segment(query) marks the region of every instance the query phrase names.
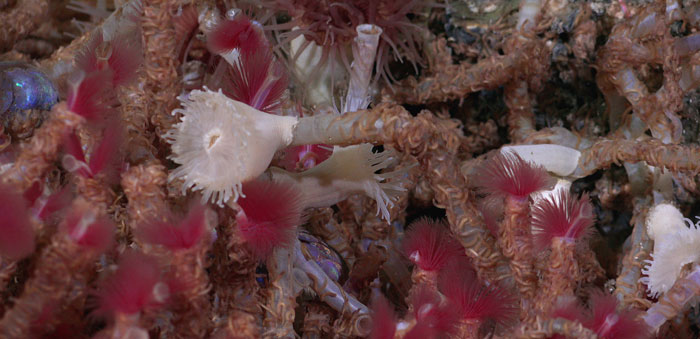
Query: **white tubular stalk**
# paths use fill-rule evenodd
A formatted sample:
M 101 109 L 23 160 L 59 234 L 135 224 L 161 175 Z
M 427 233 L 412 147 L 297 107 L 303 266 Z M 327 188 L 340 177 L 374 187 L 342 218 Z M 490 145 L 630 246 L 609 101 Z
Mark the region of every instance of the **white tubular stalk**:
M 516 30 L 529 29 L 534 25 L 535 19 L 540 10 L 541 6 L 541 0 L 521 0 L 520 5 L 518 16 L 518 21 L 516 26 Z
M 297 239 L 294 246 L 294 265 L 305 272 L 311 278 L 312 282 L 311 286 L 314 291 L 319 297 L 323 301 L 339 313 L 352 314 L 355 320 L 354 327 L 355 334 L 359 336 L 365 336 L 369 334 L 370 330 L 370 314 L 368 308 L 353 296 L 345 292 L 335 281 L 331 280 L 315 261 L 307 259 L 302 252 L 299 240 Z
M 575 149 L 563 146 L 551 144 L 539 144 L 537 145 L 524 145 L 506 146 L 502 147 L 501 152 L 505 154 L 507 152 L 513 152 L 517 154 L 524 160 L 538 164 L 546 168 L 546 170 L 560 177 L 568 177 L 572 175 L 577 168 L 581 152 Z
M 693 299 L 700 295 L 700 266 L 695 266 L 686 276 L 678 280 L 670 290 L 653 305 L 647 311 L 643 318 L 647 325 L 655 332 L 669 319 L 676 317 L 682 310 L 684 310 Z
M 267 169 L 275 152 L 286 147 L 291 143 L 294 129 L 298 121 L 296 117 L 285 117 L 264 113 L 245 104 L 228 98 L 220 92 L 194 90 L 186 97 L 180 96 L 183 108 L 174 110 L 173 114 L 182 116 L 181 121 L 166 133 L 165 137 L 172 146 L 172 154 L 169 158 L 181 165 L 171 173 L 170 180 L 179 179 L 184 180 L 183 191 L 189 188 L 202 191 L 204 203 L 210 200 L 220 205 L 232 198 L 235 202 L 241 194 L 242 183 L 257 177 Z
M 352 50 L 354 58 L 351 67 L 351 71 L 348 91 L 342 113 L 355 111 L 367 108 L 369 104 L 369 86 L 380 36 L 383 33 L 381 28 L 372 24 L 364 24 L 356 27 L 357 37 L 355 38 Z

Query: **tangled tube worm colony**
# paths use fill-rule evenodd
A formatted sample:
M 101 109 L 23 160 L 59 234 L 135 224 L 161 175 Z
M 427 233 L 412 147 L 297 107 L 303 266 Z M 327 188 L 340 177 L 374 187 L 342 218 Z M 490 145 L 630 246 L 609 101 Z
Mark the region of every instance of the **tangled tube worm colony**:
M 0 0 L 0 338 L 355 338 L 398 339 L 467 338 L 643 338 L 697 337 L 700 328 L 695 305 L 700 294 L 700 115 L 700 6 L 696 1 L 390 0 L 188 0 Z

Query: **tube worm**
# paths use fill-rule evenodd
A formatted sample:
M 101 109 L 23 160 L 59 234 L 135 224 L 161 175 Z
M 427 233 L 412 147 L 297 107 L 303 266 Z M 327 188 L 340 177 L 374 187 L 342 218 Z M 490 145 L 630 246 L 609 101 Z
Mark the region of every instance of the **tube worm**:
M 382 33 L 382 29 L 378 26 L 370 24 L 363 24 L 356 27 L 357 36 L 354 41 L 352 48 L 353 54 L 353 61 L 350 71 L 351 72 L 348 90 L 345 101 L 343 112 L 351 112 L 360 109 L 365 109 L 369 105 L 370 99 L 369 86 L 380 37 Z
M 681 172 L 696 173 L 700 172 L 700 147 L 692 145 L 682 145 L 666 144 L 657 139 L 628 140 L 600 138 L 591 147 L 581 152 L 578 166 L 571 176 L 578 177 L 587 176 L 600 169 L 608 168 L 613 164 L 620 165 L 625 162 L 634 163 L 644 161 L 651 166 L 664 168 L 673 172 Z
M 331 322 L 334 318 L 333 311 L 323 304 L 313 301 L 306 304 L 305 309 L 305 313 L 303 327 L 303 332 L 302 339 L 319 339 L 332 334 L 334 329 L 331 326 Z
M 403 246 L 404 254 L 416 265 L 413 270 L 411 278 L 415 286 L 423 285 L 431 289 L 436 290 L 438 273 L 445 268 L 446 265 L 460 257 L 464 252 L 464 248 L 452 237 L 444 223 L 426 218 L 424 218 L 412 223 L 408 228 L 403 240 Z
M 254 337 L 258 339 L 261 335 L 262 311 L 260 307 L 261 301 L 259 296 L 261 287 L 256 280 L 256 270 L 259 261 L 245 243 L 240 234 L 237 227 L 235 217 L 237 210 L 228 209 L 219 213 L 221 221 L 217 230 L 218 235 L 212 250 L 214 256 L 212 266 L 208 269 L 211 271 L 210 278 L 214 286 L 215 301 L 212 308 L 219 319 L 226 319 L 226 324 L 217 332 L 230 333 L 232 325 L 241 326 L 242 332 L 234 331 L 234 337 L 241 335 L 245 338 Z M 253 336 L 244 336 L 248 332 Z
M 498 231 L 498 241 L 504 255 L 510 259 L 510 266 L 521 294 L 525 300 L 534 298 L 537 288 L 537 279 L 534 267 L 533 242 L 530 221 L 530 195 L 535 192 L 546 188 L 552 184 L 552 179 L 543 167 L 527 162 L 514 153 L 498 153 L 483 163 L 478 171 L 477 178 L 477 184 L 483 192 L 489 195 L 489 199 L 504 199 L 504 218 Z M 523 312 L 530 307 L 523 305 Z
M 123 174 L 121 184 L 128 199 L 129 203 L 127 209 L 130 222 L 130 227 L 136 227 L 156 218 L 162 218 L 168 210 L 165 193 L 163 189 L 167 181 L 167 174 L 164 166 L 156 162 L 131 167 L 127 172 Z M 124 232 L 132 232 L 135 230 L 131 229 Z
M 49 245 L 40 254 L 33 276 L 25 285 L 21 296 L 15 301 L 14 306 L 5 313 L 0 323 L 0 335 L 5 338 L 22 338 L 26 336 L 34 322 L 38 320 L 47 307 L 59 304 L 68 296 L 74 284 L 85 285 L 89 277 L 86 271 L 99 255 L 108 249 L 114 241 L 112 237 L 114 226 L 113 222 L 95 212 L 84 199 L 80 198 L 74 201 L 73 206 Z
M 294 269 L 295 254 L 296 248 L 284 248 L 280 247 L 275 249 L 273 253 L 267 261 L 267 266 L 269 274 L 269 292 L 264 304 L 265 314 L 263 322 L 264 331 L 262 335 L 267 338 L 295 338 L 295 332 L 293 326 L 295 316 L 296 300 L 297 296 L 301 293 L 302 289 L 309 286 L 310 282 L 305 273 Z M 340 296 L 335 296 L 335 298 L 340 298 Z
M 557 297 L 562 296 L 573 295 L 577 282 L 581 280 L 581 270 L 575 255 L 577 240 L 586 238 L 594 221 L 593 210 L 587 195 L 578 198 L 573 196 L 564 189 L 560 189 L 549 197 L 543 198 L 536 203 L 532 213 L 533 217 L 532 226 L 536 249 L 551 246 L 551 250 L 547 267 L 536 298 L 536 306 L 541 310 L 548 311 L 555 302 Z
M 352 318 L 351 326 L 353 334 L 359 336 L 366 336 L 370 330 L 370 319 L 369 310 L 353 296 L 346 293 L 341 286 L 327 276 L 325 272 L 312 260 L 307 259 L 302 252 L 300 242 L 297 240 L 294 245 L 292 257 L 293 255 L 294 266 L 306 273 L 310 282 L 310 286 L 318 295 L 320 299 L 340 313 L 340 318 Z
M 314 234 L 320 237 L 332 248 L 342 256 L 349 267 L 353 267 L 356 259 L 355 252 L 351 245 L 352 237 L 348 232 L 348 228 L 341 226 L 336 220 L 333 214 L 333 210 L 329 208 L 317 209 L 317 214 L 310 218 L 310 224 Z
M 64 88 L 67 75 L 73 71 L 73 62 L 77 55 L 82 52 L 96 34 L 103 34 L 106 40 L 110 40 L 119 33 L 128 35 L 131 31 L 137 27 L 133 22 L 133 18 L 141 15 L 142 10 L 141 5 L 142 0 L 129 0 L 116 10 L 97 27 L 72 40 L 70 44 L 55 51 L 51 57 L 41 61 L 38 66 L 43 70 L 53 79 L 57 82 L 57 87 Z
M 646 209 L 649 202 L 646 198 L 636 198 L 634 202 L 635 209 L 633 218 L 634 222 L 634 227 L 629 239 L 631 246 L 630 250 L 624 256 L 622 262 L 622 267 L 616 281 L 614 294 L 619 302 L 624 305 L 632 305 L 638 308 L 648 307 L 649 302 L 645 298 L 644 291 L 638 282 L 641 275 L 643 261 L 648 258 L 651 250 L 651 243 L 644 222 L 646 213 Z
M 541 0 L 521 0 L 517 23 L 515 28 L 518 33 L 513 35 L 504 46 L 505 53 L 509 55 L 519 55 L 522 60 L 520 65 L 528 64 L 534 67 L 524 67 L 520 66 L 513 80 L 506 84 L 504 91 L 505 102 L 508 109 L 507 121 L 511 143 L 519 143 L 530 133 L 534 131 L 535 126 L 534 122 L 533 101 L 529 92 L 539 90 L 544 76 L 548 71 L 549 62 L 528 62 L 528 60 L 542 60 L 547 58 L 548 51 L 544 47 L 542 42 L 532 38 L 532 33 L 537 23 L 537 18 L 540 13 L 541 5 Z
M 171 310 L 175 314 L 171 321 L 174 325 L 170 333 L 170 327 L 166 327 L 162 333 L 167 336 L 180 338 L 205 337 L 212 326 L 209 315 L 211 311 L 211 305 L 208 294 L 210 287 L 205 267 L 206 255 L 211 243 L 211 231 L 210 224 L 216 224 L 215 220 L 204 206 L 195 205 L 190 206 L 188 214 L 183 219 L 178 221 L 166 211 L 146 224 L 139 226 L 136 233 L 144 245 L 144 252 L 154 256 L 168 269 L 167 274 L 174 279 L 179 285 L 177 290 L 171 292 L 172 305 Z
M 118 99 L 121 104 L 121 116 L 126 129 L 126 160 L 132 164 L 141 164 L 155 159 L 157 151 L 149 139 L 150 135 L 148 130 L 149 126 L 148 115 L 148 96 L 144 91 L 139 88 L 140 84 L 144 83 L 146 75 L 141 69 L 137 76 L 137 80 L 132 84 L 128 84 L 118 89 Z
M 681 313 L 688 305 L 692 299 L 700 295 L 700 266 L 696 265 L 685 276 L 678 279 L 670 289 L 655 303 L 649 308 L 643 318 L 646 324 L 654 331 L 658 330 L 666 321 L 675 317 Z
M 97 292 L 98 304 L 95 314 L 99 316 L 105 316 L 113 318 L 113 322 L 94 336 L 96 338 L 122 338 L 129 337 L 142 338 L 148 336 L 148 329 L 154 326 L 153 312 L 169 300 L 171 287 L 164 281 L 162 272 L 156 260 L 139 252 L 132 251 L 123 253 L 120 257 L 118 267 L 99 283 Z
M 570 338 L 588 338 L 590 339 L 597 338 L 597 335 L 591 330 L 585 327 L 579 322 L 561 318 L 544 318 L 537 316 L 533 324 L 523 324 L 519 330 L 516 333 L 515 337 L 523 339 L 548 338 L 558 334 Z
M 134 166 L 123 176 L 122 184 L 129 201 L 128 208 L 131 226 L 138 228 L 130 230 L 136 233 L 138 242 L 142 244 L 145 252 L 153 255 L 161 261 L 171 270 L 170 274 L 182 284 L 182 290 L 172 292 L 177 316 L 172 320 L 175 325 L 174 329 L 178 335 L 200 337 L 206 334 L 208 327 L 208 314 L 212 306 L 208 299 L 209 283 L 204 267 L 205 255 L 211 244 L 209 223 L 202 207 L 190 207 L 196 215 L 186 217 L 181 226 L 171 225 L 170 210 L 166 203 L 166 195 L 164 189 L 166 181 L 165 167 L 156 163 Z M 180 240 L 185 241 L 192 241 L 192 243 L 183 243 L 173 240 L 164 244 L 165 248 L 144 245 L 148 243 L 160 244 L 168 239 L 166 235 L 176 235 L 181 233 Z M 182 228 L 189 226 L 192 230 Z
M 177 105 L 176 97 L 180 94 L 182 85 L 177 72 L 179 51 L 177 50 L 179 37 L 175 37 L 175 32 L 173 16 L 178 10 L 177 2 L 149 0 L 143 0 L 142 35 L 144 50 L 144 64 L 147 80 L 144 84 L 144 89 L 151 99 L 147 108 L 151 115 L 151 121 L 156 129 L 156 135 L 160 137 L 170 129 L 171 125 L 175 122 L 173 117 L 170 113 Z
M 514 71 L 517 67 L 517 62 L 519 55 L 508 55 L 504 56 L 494 56 L 481 60 L 475 64 L 464 62 L 458 65 L 451 65 L 442 72 L 430 76 L 424 77 L 419 81 L 414 78 L 409 78 L 401 82 L 396 88 L 395 98 L 400 102 L 405 102 L 411 104 L 419 104 L 433 102 L 441 102 L 460 99 L 468 94 L 487 89 L 494 89 L 506 83 L 512 79 Z
M 510 82 L 506 85 L 504 90 L 505 102 L 508 108 L 507 122 L 511 143 L 519 143 L 534 130 L 534 116 L 532 99 L 529 93 L 527 82 L 523 81 Z

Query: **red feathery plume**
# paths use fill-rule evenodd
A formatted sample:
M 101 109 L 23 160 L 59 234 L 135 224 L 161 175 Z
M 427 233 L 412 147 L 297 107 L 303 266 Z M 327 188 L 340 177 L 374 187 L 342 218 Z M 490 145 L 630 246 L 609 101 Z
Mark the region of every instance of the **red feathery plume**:
M 201 204 L 196 204 L 189 208 L 189 212 L 185 218 L 178 222 L 171 221 L 175 217 L 169 217 L 170 221 L 158 221 L 156 220 L 148 222 L 137 229 L 137 236 L 145 242 L 153 244 L 161 245 L 173 251 L 191 248 L 197 244 L 206 230 L 205 209 Z
M 451 266 L 440 275 L 440 290 L 457 308 L 461 319 L 469 319 L 482 321 L 487 320 L 491 320 L 501 325 L 506 325 L 516 319 L 518 310 L 515 298 L 505 290 L 494 284 L 485 285 L 477 277 L 475 271 Z
M 65 233 L 74 241 L 85 248 L 98 252 L 104 252 L 114 243 L 114 234 L 115 224 L 107 217 L 101 217 L 97 219 L 84 210 L 78 208 L 70 211 L 61 225 L 61 230 Z
M 33 206 L 36 201 L 42 194 L 43 190 L 43 185 L 41 180 L 36 180 L 28 189 L 24 191 L 23 196 L 29 206 Z
M 169 294 L 166 284 L 160 284 L 160 269 L 153 258 L 134 252 L 129 252 L 121 256 L 118 269 L 108 278 L 102 281 L 98 290 L 99 306 L 96 312 L 100 314 L 108 314 L 119 313 L 128 315 L 137 313 L 145 309 L 155 307 L 165 302 Z
M 207 43 L 208 47 L 212 52 L 221 54 L 229 52 L 237 48 L 243 53 L 264 49 L 268 49 L 267 42 L 264 37 L 261 28 L 256 26 L 256 24 L 250 21 L 245 15 L 239 14 L 232 20 L 222 20 L 220 24 L 212 31 L 207 35 Z
M 133 38 L 126 36 L 115 37 L 112 41 L 105 43 L 101 34 L 96 34 L 81 53 L 76 57 L 76 64 L 77 72 L 72 75 L 68 92 L 67 102 L 69 110 L 89 120 L 106 117 L 118 103 L 115 89 L 120 86 L 134 79 L 136 75 L 136 71 L 142 62 L 142 55 L 139 43 L 132 43 Z
M 290 147 L 284 150 L 284 156 L 280 164 L 288 171 L 296 171 L 307 170 L 314 167 L 329 158 L 332 153 L 332 146 L 323 144 L 316 144 L 312 145 L 302 145 Z
M 71 200 L 71 192 L 68 185 L 59 191 L 49 195 L 44 199 L 43 198 L 37 199 L 37 203 L 35 203 L 34 208 L 36 216 L 41 220 L 45 220 L 54 213 L 61 210 L 69 204 Z
M 111 70 L 111 77 L 110 82 L 113 88 L 120 86 L 129 82 L 135 78 L 137 69 L 142 64 L 142 54 L 140 48 L 140 42 L 134 42 L 132 37 L 124 36 L 123 35 L 115 37 L 112 41 L 104 42 L 102 34 L 95 34 L 83 51 L 76 56 L 76 68 L 87 74 L 105 70 Z
M 372 329 L 369 338 L 372 339 L 393 339 L 396 331 L 396 318 L 393 309 L 387 300 L 382 296 L 376 296 L 372 303 L 373 315 L 372 319 L 373 319 Z
M 490 195 L 508 195 L 520 199 L 525 199 L 532 193 L 536 191 L 541 190 L 552 184 L 553 180 L 544 168 L 535 164 L 525 161 L 518 155 L 514 153 L 506 153 L 500 152 L 484 163 L 479 169 L 477 174 L 478 178 L 477 182 L 482 191 Z
M 563 238 L 568 241 L 572 242 L 589 234 L 594 221 L 593 209 L 587 194 L 582 195 L 580 198 L 576 198 L 566 190 L 559 190 L 559 191 L 547 197 L 540 200 L 534 207 L 532 213 L 532 226 L 535 246 L 541 249 L 546 248 L 554 238 Z
M 590 316 L 588 310 L 581 306 L 577 298 L 573 296 L 567 296 L 565 297 L 560 297 L 557 301 L 554 309 L 550 315 L 553 318 L 561 318 L 582 323 Z M 551 339 L 564 339 L 567 337 L 557 334 L 553 336 L 552 335 Z
M 281 105 L 280 99 L 287 87 L 288 79 L 282 65 L 277 62 L 269 49 L 264 48 L 249 52 L 241 53 L 239 59 L 229 68 L 228 77 L 224 80 L 223 93 L 233 99 L 245 103 L 259 110 L 270 113 Z
M 111 41 L 111 54 L 107 61 L 109 67 L 113 72 L 112 85 L 115 88 L 128 83 L 135 79 L 138 67 L 142 64 L 142 53 L 139 42 L 132 43 L 132 39 L 123 36 L 119 36 Z
M 109 180 L 114 181 L 118 176 L 120 148 L 124 139 L 122 125 L 120 121 L 115 119 L 110 119 L 110 122 L 103 131 L 103 135 L 100 142 L 91 153 L 88 166 L 93 176 L 102 173 L 106 173 Z
M 414 310 L 414 315 L 417 323 L 414 329 L 417 333 L 431 334 L 427 337 L 432 337 L 436 335 L 451 333 L 455 329 L 455 325 L 458 319 L 458 315 L 446 304 L 441 304 L 441 299 L 439 295 L 428 287 L 424 285 L 415 286 L 410 298 L 411 304 Z
M 579 305 L 576 299 L 572 297 L 564 299 L 558 301 L 556 309 L 552 312 L 551 316 L 557 319 L 557 317 L 580 322 L 587 328 L 595 332 L 598 337 L 606 339 L 636 339 L 649 338 L 651 335 L 649 328 L 639 316 L 640 310 L 624 309 L 618 311 L 618 302 L 615 296 L 597 290 L 590 294 L 590 310 L 584 308 Z
M 257 180 L 243 184 L 242 192 L 244 196 L 237 201 L 243 210 L 236 217 L 241 235 L 255 255 L 261 259 L 267 258 L 275 247 L 289 244 L 294 237 L 296 228 L 301 220 L 302 207 L 300 203 L 301 194 L 293 184 Z
M 83 117 L 88 120 L 93 121 L 106 116 L 113 110 L 117 102 L 116 96 L 111 83 L 113 76 L 111 69 L 109 69 L 87 73 L 79 71 L 68 81 L 70 85 L 68 89 L 67 106 L 70 111 Z
M 403 250 L 405 255 L 421 269 L 425 271 L 439 271 L 452 260 L 464 255 L 464 248 L 451 235 L 444 223 L 432 220 L 428 218 L 422 218 L 413 223 L 409 226 L 403 241 Z
M 35 233 L 29 218 L 29 212 L 25 200 L 22 195 L 16 192 L 10 187 L 0 183 L 0 218 L 2 221 L 0 225 L 0 256 L 10 260 L 19 260 L 31 254 L 35 248 Z
M 596 291 L 591 296 L 590 301 L 592 312 L 592 317 L 588 320 L 583 322 L 584 326 L 596 332 L 598 337 L 608 339 L 627 339 L 646 338 L 650 337 L 650 331 L 644 322 L 638 315 L 639 311 L 630 309 L 624 309 L 617 312 L 618 302 L 614 295 L 607 294 L 601 291 Z
M 64 157 L 63 164 L 65 169 L 87 178 L 93 178 L 100 173 L 106 173 L 105 180 L 111 182 L 117 179 L 116 171 L 118 167 L 119 150 L 123 140 L 123 132 L 121 122 L 114 119 L 108 119 L 110 123 L 104 128 L 102 138 L 91 153 L 88 161 L 87 161 L 80 141 L 75 133 L 71 133 L 66 136 L 63 143 L 64 149 L 68 156 Z

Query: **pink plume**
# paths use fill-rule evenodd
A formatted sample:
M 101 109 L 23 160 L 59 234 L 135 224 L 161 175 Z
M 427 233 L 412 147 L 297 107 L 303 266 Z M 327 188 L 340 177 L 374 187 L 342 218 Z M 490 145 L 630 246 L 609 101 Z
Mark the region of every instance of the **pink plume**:
M 41 180 L 36 180 L 23 194 L 24 199 L 28 202 L 28 206 L 33 206 L 36 201 L 42 194 L 44 185 L 43 185 Z
M 524 160 L 520 156 L 515 153 L 502 153 L 500 152 L 486 161 L 479 169 L 477 173 L 479 187 L 486 193 L 490 195 L 509 195 L 519 199 L 525 199 L 532 193 L 536 191 L 541 190 L 553 184 L 553 180 L 544 168 Z
M 114 231 L 116 227 L 114 223 L 106 216 L 100 217 L 93 221 L 92 212 L 78 208 L 70 211 L 61 225 L 61 230 L 65 233 L 69 235 L 71 239 L 83 247 L 100 253 L 105 251 L 114 243 Z
M 260 28 L 258 27 L 244 15 L 239 14 L 232 20 L 222 20 L 220 24 L 211 32 L 207 35 L 207 43 L 210 50 L 216 53 L 227 53 L 238 47 L 242 53 L 249 53 L 257 50 L 266 49 L 269 47 Z
M 73 79 L 69 81 L 71 85 L 68 90 L 67 105 L 69 110 L 87 119 L 92 121 L 105 116 L 111 111 L 116 103 L 116 95 L 113 90 L 111 82 L 112 80 L 112 71 L 108 69 L 101 71 L 96 71 L 89 73 L 80 73 Z
M 281 98 L 287 88 L 288 80 L 286 73 L 283 68 L 274 58 L 270 49 L 259 49 L 246 53 L 241 53 L 237 63 L 228 68 L 227 74 L 222 81 L 222 91 L 231 98 L 245 103 L 262 111 L 270 113 L 279 107 Z
M 590 301 L 592 312 L 592 318 L 583 322 L 584 326 L 595 331 L 600 338 L 611 339 L 626 339 L 649 338 L 651 334 L 649 329 L 644 322 L 638 315 L 639 311 L 630 309 L 623 309 L 617 312 L 618 302 L 615 296 L 599 291 L 592 293 Z
M 54 193 L 50 195 L 44 200 L 42 200 L 42 204 L 38 206 L 35 206 L 36 212 L 37 217 L 41 220 L 46 220 L 49 216 L 58 211 L 61 210 L 69 204 L 71 199 L 71 195 L 70 188 L 67 186 L 59 191 Z
M 572 242 L 589 234 L 595 218 L 593 214 L 593 208 L 586 193 L 578 199 L 566 190 L 560 190 L 550 196 L 542 199 L 534 206 L 532 213 L 532 226 L 535 246 L 540 249 L 544 249 L 551 244 L 552 239 L 557 238 L 563 238 Z
M 156 244 L 164 246 L 172 251 L 188 249 L 193 247 L 199 242 L 206 229 L 205 211 L 205 207 L 199 204 L 195 204 L 190 207 L 189 212 L 186 217 L 177 222 L 172 221 L 152 221 L 145 224 L 138 228 L 137 232 L 137 236 L 147 243 Z
M 123 129 L 120 121 L 116 119 L 110 119 L 110 120 L 103 132 L 102 138 L 100 142 L 90 154 L 89 166 L 92 176 L 94 176 L 104 171 L 118 167 L 115 162 L 119 159 L 119 150 L 123 140 Z
M 375 297 L 372 304 L 373 312 L 373 320 L 372 329 L 369 338 L 372 339 L 393 339 L 396 331 L 396 317 L 392 308 L 388 301 L 382 296 L 380 295 Z
M 421 269 L 427 271 L 439 271 L 452 260 L 456 259 L 464 255 L 464 248 L 452 236 L 444 223 L 436 221 L 427 218 L 423 218 L 413 223 L 409 226 L 403 241 L 403 251 L 405 255 Z
M 427 333 L 432 333 L 433 335 L 450 333 L 455 330 L 455 325 L 458 320 L 458 315 L 446 304 L 441 303 L 441 299 L 437 292 L 424 285 L 415 286 L 410 298 L 411 304 L 414 310 L 414 315 L 417 321 L 416 330 L 421 329 Z
M 243 210 L 236 216 L 241 235 L 246 241 L 249 247 L 259 258 L 264 259 L 270 254 L 275 247 L 289 244 L 294 237 L 296 228 L 300 222 L 301 216 L 300 193 L 296 187 L 288 183 L 283 183 L 258 180 L 242 184 L 244 197 L 237 201 Z
M 10 187 L 0 183 L 0 217 L 1 221 L 0 226 L 0 256 L 12 260 L 19 260 L 31 254 L 35 248 L 35 233 L 29 218 L 29 214 L 26 202 L 22 195 L 16 192 Z
M 505 290 L 494 284 L 485 285 L 478 279 L 476 274 L 473 270 L 450 266 L 440 277 L 440 289 L 443 293 L 457 309 L 462 319 L 469 319 L 482 321 L 491 320 L 502 325 L 506 325 L 513 321 L 517 318 L 517 312 L 516 299 Z
M 332 146 L 323 144 L 316 144 L 312 145 L 302 145 L 290 147 L 284 150 L 284 156 L 280 163 L 287 171 L 294 171 L 307 170 L 314 167 L 329 158 L 332 153 Z
M 141 46 L 140 42 L 133 42 L 133 39 L 123 36 L 118 36 L 111 42 L 112 46 L 112 51 L 108 61 L 109 68 L 113 71 L 112 85 L 115 88 L 128 83 L 135 79 L 139 67 L 143 61 Z
M 111 41 L 104 42 L 102 34 L 95 34 L 82 52 L 77 55 L 76 60 L 76 65 L 77 69 L 83 71 L 86 75 L 95 72 L 110 70 L 111 77 L 110 81 L 111 87 L 115 88 L 129 82 L 135 78 L 137 71 L 143 60 L 140 42 L 134 41 L 133 37 L 121 35 L 116 37 Z M 98 58 L 98 51 L 105 55 Z
M 108 314 L 119 313 L 128 315 L 136 313 L 148 308 L 153 308 L 164 302 L 168 294 L 157 286 L 160 281 L 160 270 L 154 259 L 136 252 L 127 252 L 120 258 L 118 270 L 101 282 L 98 290 L 99 306 L 96 312 L 100 314 Z

